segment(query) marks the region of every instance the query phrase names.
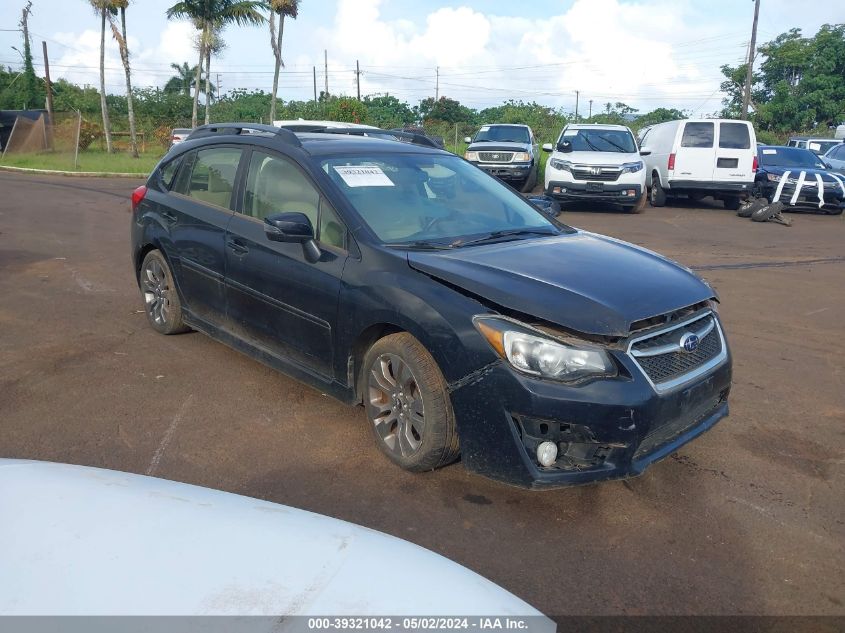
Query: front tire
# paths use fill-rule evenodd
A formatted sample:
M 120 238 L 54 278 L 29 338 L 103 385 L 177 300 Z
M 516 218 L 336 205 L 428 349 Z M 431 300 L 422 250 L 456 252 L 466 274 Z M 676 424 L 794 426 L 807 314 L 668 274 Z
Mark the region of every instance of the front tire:
M 457 429 L 445 379 L 432 356 L 418 340 L 406 331 L 386 336 L 375 343 L 364 357 L 361 380 L 366 416 L 380 450 L 392 461 L 403 469 L 413 472 L 430 471 L 453 462 L 459 456 L 459 443 Z
M 531 193 L 536 186 L 537 182 L 538 173 L 536 168 L 533 165 L 528 176 L 520 189 L 521 193 Z
M 660 183 L 659 176 L 655 174 L 652 178 L 652 182 L 650 190 L 650 204 L 654 207 L 665 207 L 667 197 L 665 191 Z
M 145 313 L 150 324 L 157 332 L 167 335 L 185 332 L 190 329 L 184 323 L 181 303 L 168 262 L 160 251 L 152 250 L 145 257 L 141 265 L 139 276 L 139 282 L 145 307 Z

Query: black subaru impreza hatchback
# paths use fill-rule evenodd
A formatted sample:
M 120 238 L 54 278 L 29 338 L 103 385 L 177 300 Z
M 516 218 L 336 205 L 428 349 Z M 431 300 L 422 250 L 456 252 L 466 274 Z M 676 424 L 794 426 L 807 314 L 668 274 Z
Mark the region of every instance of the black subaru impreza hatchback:
M 715 291 L 689 270 L 657 254 L 620 241 L 565 226 L 543 215 L 520 195 L 462 159 L 444 151 L 387 140 L 327 133 L 296 133 L 267 126 L 230 123 L 202 127 L 168 153 L 132 198 L 132 257 L 149 323 L 163 335 L 196 329 L 351 404 L 362 404 L 378 447 L 396 464 L 411 471 L 432 470 L 460 458 L 468 469 L 518 486 L 545 487 L 632 476 L 708 429 L 727 414 L 732 362 L 717 310 Z

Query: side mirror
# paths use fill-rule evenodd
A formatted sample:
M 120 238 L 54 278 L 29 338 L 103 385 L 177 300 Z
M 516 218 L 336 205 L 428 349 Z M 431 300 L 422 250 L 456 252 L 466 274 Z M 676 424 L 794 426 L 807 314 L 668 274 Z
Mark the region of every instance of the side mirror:
M 465 137 L 464 138 L 464 142 L 468 144 L 470 144 L 472 141 L 471 137 L 467 136 Z
M 569 153 L 573 151 L 572 143 L 568 141 L 565 141 L 558 143 L 557 148 L 558 151 L 566 153 Z
M 314 239 L 314 229 L 308 216 L 300 212 L 286 212 L 275 214 L 265 217 L 264 222 L 265 235 L 269 241 L 301 244 L 307 261 L 313 263 L 317 261 L 322 254 Z
M 639 153 L 640 153 L 641 156 L 646 156 L 651 155 L 652 151 L 650 149 L 646 148 L 641 148 Z
M 551 143 L 544 143 L 542 146 L 542 150 L 546 152 L 551 152 L 555 149 Z

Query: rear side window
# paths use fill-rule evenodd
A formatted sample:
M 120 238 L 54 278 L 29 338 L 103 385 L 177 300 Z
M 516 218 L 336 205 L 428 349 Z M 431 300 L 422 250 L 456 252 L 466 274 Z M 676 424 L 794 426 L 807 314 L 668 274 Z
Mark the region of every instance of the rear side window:
M 165 188 L 169 190 L 172 188 L 177 173 L 183 158 L 180 156 L 173 160 L 172 160 L 163 166 L 160 170 L 160 175 L 161 181 Z
M 719 147 L 725 149 L 749 149 L 751 146 L 751 142 L 748 125 L 744 123 L 720 123 L 720 134 Z
M 695 148 L 712 148 L 714 141 L 714 124 L 709 122 L 693 122 L 685 124 L 681 144 L 682 147 Z
M 222 208 L 230 208 L 230 204 L 238 166 L 242 153 L 241 149 L 229 147 L 214 148 L 204 149 L 197 151 L 190 173 L 190 177 L 184 188 L 185 195 Z

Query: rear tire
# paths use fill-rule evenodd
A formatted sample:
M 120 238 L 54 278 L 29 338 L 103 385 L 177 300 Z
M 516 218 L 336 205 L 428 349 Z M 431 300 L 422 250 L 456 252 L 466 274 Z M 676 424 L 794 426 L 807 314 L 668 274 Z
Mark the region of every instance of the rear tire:
M 167 335 L 176 334 L 190 330 L 184 323 L 181 303 L 169 264 L 160 250 L 152 250 L 145 257 L 141 265 L 139 276 L 139 283 L 145 307 L 145 313 L 150 324 L 157 332 Z
M 460 450 L 456 424 L 446 382 L 434 358 L 418 340 L 406 331 L 389 335 L 376 342 L 365 355 L 360 378 L 366 417 L 380 450 L 392 461 L 403 469 L 413 472 L 430 471 L 446 465 L 457 459 Z
M 723 199 L 723 204 L 725 209 L 733 211 L 736 211 L 740 208 L 741 202 L 740 198 L 737 196 L 732 196 Z
M 664 207 L 666 203 L 666 194 L 660 182 L 658 175 L 652 175 L 652 182 L 650 190 L 650 204 L 654 207 Z

